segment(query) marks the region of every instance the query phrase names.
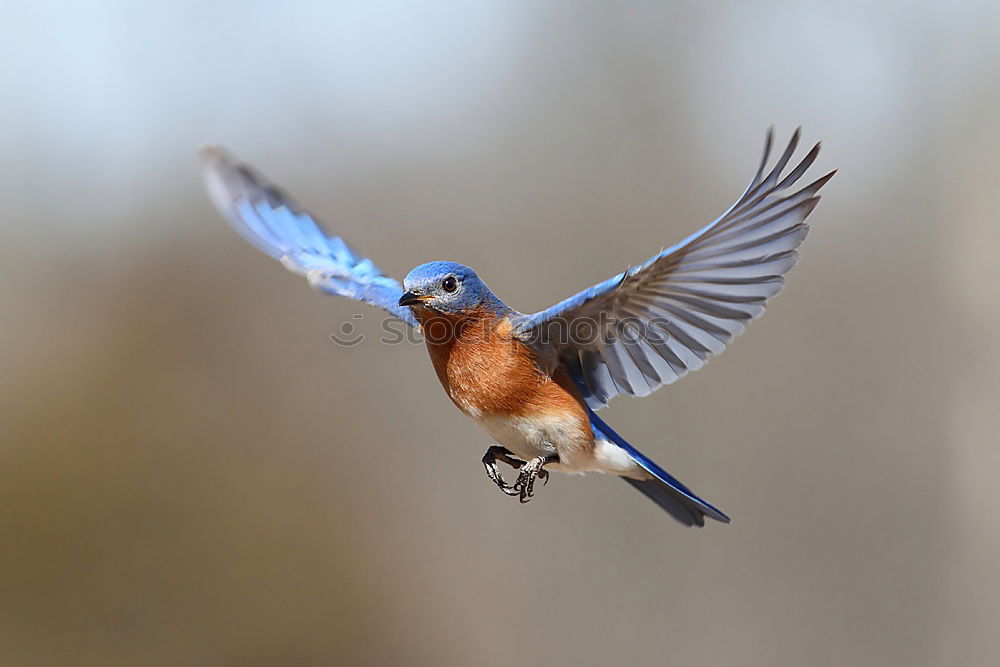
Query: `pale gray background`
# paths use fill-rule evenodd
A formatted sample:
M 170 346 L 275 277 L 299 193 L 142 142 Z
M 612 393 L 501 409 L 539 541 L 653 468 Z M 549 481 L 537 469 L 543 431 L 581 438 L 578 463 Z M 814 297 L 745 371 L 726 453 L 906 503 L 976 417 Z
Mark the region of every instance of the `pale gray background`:
M 7 665 L 906 665 L 995 665 L 1000 641 L 1000 522 L 998 222 L 994 206 L 1000 165 L 1000 5 L 992 3 L 425 2 L 421 3 L 5 2 L 0 32 L 0 262 L 0 663 Z M 731 350 L 702 371 L 644 400 L 617 399 L 605 415 L 619 431 L 735 518 L 733 525 L 686 531 L 622 483 L 605 477 L 554 478 L 526 508 L 497 493 L 478 464 L 489 439 L 453 409 L 440 390 L 423 350 L 412 346 L 337 348 L 326 337 L 357 312 L 363 331 L 378 332 L 375 311 L 315 293 L 227 230 L 202 193 L 194 153 L 207 140 L 223 142 L 284 186 L 397 277 L 424 260 L 452 259 L 471 264 L 508 303 L 523 310 L 539 309 L 674 242 L 723 210 L 750 179 L 768 125 L 783 139 L 801 122 L 807 142 L 826 142 L 815 174 L 838 166 L 786 292 Z

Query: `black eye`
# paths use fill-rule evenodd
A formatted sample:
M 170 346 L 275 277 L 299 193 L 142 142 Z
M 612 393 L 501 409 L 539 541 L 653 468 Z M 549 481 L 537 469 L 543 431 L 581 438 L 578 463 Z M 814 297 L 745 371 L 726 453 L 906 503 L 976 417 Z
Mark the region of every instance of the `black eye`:
M 452 276 L 447 276 L 442 282 L 442 289 L 446 292 L 450 293 L 455 291 L 457 288 L 457 283 L 456 279 Z

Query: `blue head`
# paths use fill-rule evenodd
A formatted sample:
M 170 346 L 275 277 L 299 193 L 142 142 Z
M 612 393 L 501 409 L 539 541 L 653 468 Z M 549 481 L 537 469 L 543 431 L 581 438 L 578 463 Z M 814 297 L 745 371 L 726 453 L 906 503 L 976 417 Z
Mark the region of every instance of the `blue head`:
M 501 312 L 506 308 L 471 268 L 453 262 L 443 261 L 435 261 L 418 266 L 407 275 L 403 282 L 405 292 L 399 300 L 401 306 L 420 306 L 451 314 L 461 314 L 482 307 L 497 313 Z

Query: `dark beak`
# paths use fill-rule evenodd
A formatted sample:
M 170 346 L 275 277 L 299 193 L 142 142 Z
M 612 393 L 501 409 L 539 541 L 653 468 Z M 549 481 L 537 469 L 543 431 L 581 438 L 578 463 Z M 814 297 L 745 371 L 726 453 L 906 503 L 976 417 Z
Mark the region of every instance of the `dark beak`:
M 398 306 L 411 306 L 419 303 L 427 298 L 427 297 L 417 295 L 407 290 L 400 298 L 398 302 Z

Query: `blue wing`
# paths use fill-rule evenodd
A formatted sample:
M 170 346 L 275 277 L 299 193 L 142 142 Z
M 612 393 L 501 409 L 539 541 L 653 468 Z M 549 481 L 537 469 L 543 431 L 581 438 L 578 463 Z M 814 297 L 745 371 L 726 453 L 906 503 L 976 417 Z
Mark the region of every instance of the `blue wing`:
M 765 310 L 766 302 L 783 289 L 784 275 L 797 263 L 797 249 L 810 229 L 803 222 L 819 201 L 817 192 L 836 172 L 832 172 L 792 194 L 785 194 L 814 162 L 820 148 L 818 143 L 786 177 L 781 176 L 799 141 L 798 129 L 772 171 L 764 176 L 772 142 L 772 132 L 768 133 L 761 165 L 743 195 L 718 219 L 643 263 L 577 294 L 544 311 L 514 319 L 515 334 L 547 360 L 554 356 L 569 369 L 590 407 L 597 410 L 619 393 L 642 396 L 703 366 L 711 356 L 722 352 L 728 343 Z
M 326 235 L 312 216 L 300 208 L 286 195 L 246 166 L 239 164 L 221 148 L 210 146 L 202 149 L 203 174 L 208 193 L 216 208 L 238 233 L 259 249 L 277 259 L 288 269 L 307 278 L 314 287 L 332 294 L 344 296 L 382 308 L 414 327 L 419 326 L 409 309 L 397 305 L 404 291 L 399 282 L 387 276 L 367 258 L 361 256 L 338 237 Z

